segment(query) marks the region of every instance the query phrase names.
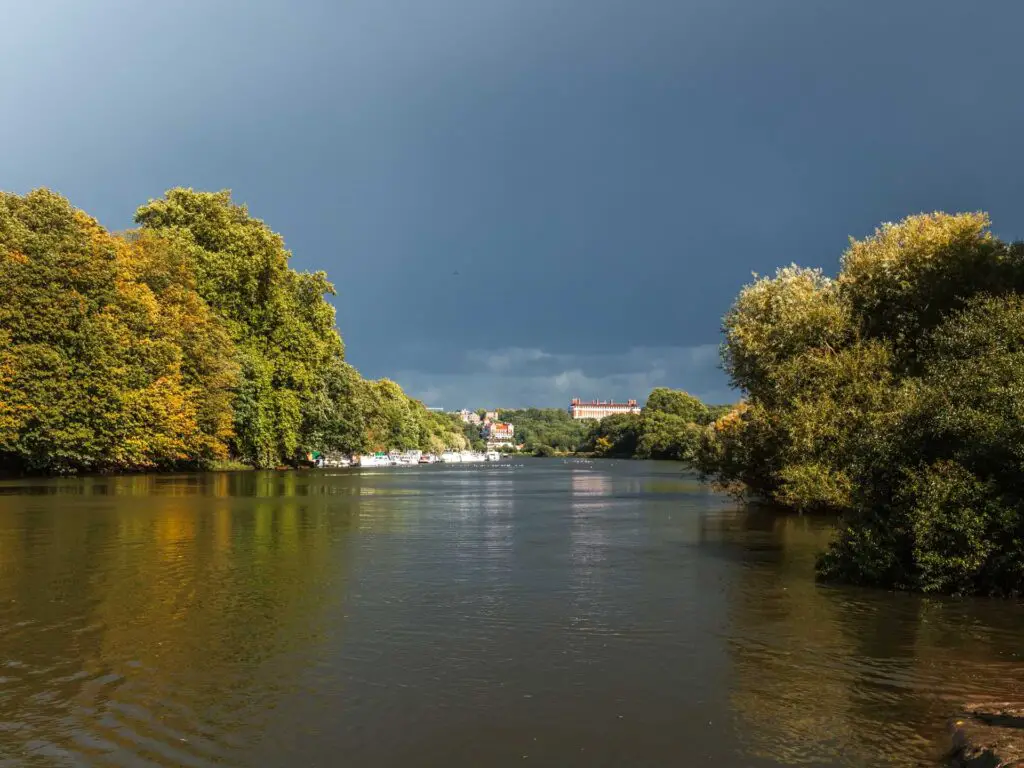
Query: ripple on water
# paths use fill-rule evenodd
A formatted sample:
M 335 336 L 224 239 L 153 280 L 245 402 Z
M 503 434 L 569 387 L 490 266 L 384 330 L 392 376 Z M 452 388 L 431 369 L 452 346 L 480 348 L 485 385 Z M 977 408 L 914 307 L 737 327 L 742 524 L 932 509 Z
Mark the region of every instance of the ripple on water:
M 548 765 L 674 765 L 690 754 L 710 765 L 916 765 L 932 755 L 945 718 L 965 699 L 1024 695 L 1020 605 L 974 601 L 937 601 L 816 586 L 811 578 L 815 554 L 830 536 L 827 523 L 729 507 L 671 466 L 629 462 L 577 464 L 519 461 L 497 467 L 412 469 L 404 472 L 256 473 L 39 481 L 0 484 L 0 755 L 16 764 L 196 766 L 331 765 L 522 765 L 523 757 Z

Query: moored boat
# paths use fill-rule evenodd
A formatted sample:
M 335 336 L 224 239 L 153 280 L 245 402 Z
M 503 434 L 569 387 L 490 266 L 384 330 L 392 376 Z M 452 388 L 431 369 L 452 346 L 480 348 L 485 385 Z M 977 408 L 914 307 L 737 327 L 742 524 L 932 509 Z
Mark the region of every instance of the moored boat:
M 327 468 L 345 468 L 350 466 L 354 463 L 350 456 L 329 456 L 319 459 L 320 463 L 316 466 Z
M 422 453 L 419 450 L 402 452 L 394 450 L 388 453 L 388 457 L 392 466 L 412 466 L 417 464 Z
M 391 460 L 388 455 L 381 452 L 371 454 L 366 454 L 358 456 L 358 466 L 362 468 L 371 467 L 384 467 L 391 466 Z

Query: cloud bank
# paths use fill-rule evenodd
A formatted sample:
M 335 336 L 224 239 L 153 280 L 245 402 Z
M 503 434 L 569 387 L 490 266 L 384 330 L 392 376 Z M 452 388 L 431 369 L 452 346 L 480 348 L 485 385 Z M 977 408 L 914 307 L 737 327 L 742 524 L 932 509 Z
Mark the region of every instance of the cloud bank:
M 717 344 L 689 346 L 634 347 L 618 353 L 596 354 L 557 353 L 542 349 L 513 347 L 491 350 L 469 349 L 450 370 L 401 370 L 395 377 L 409 393 L 429 405 L 448 409 L 488 407 L 561 407 L 574 397 L 624 400 L 634 398 L 643 401 L 653 387 L 664 386 L 684 389 L 708 402 L 721 403 L 734 401 L 738 396 L 729 386 L 720 367 Z

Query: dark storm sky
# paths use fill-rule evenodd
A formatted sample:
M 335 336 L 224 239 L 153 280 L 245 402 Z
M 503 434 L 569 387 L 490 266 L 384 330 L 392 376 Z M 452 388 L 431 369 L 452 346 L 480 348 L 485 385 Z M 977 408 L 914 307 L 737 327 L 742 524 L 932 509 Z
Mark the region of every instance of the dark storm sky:
M 988 210 L 999 235 L 1024 236 L 1022 3 L 931 0 L 335 0 L 192 0 L 164 3 L 45 1 L 6 4 L 0 28 L 0 188 L 22 193 L 40 185 L 59 190 L 111 228 L 126 228 L 137 205 L 175 185 L 227 189 L 286 238 L 298 269 L 325 269 L 338 286 L 338 320 L 351 360 L 367 377 L 390 376 L 433 406 L 562 405 L 571 397 L 643 398 L 653 385 L 678 386 L 719 402 L 734 397 L 716 366 L 719 319 L 749 275 L 792 262 L 834 270 L 848 235 L 864 236 L 880 222 L 927 210 Z

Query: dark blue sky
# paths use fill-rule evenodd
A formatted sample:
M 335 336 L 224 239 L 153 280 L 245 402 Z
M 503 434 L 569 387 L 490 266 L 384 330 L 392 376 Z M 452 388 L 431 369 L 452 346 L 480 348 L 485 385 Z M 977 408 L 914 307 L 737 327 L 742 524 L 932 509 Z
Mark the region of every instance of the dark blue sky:
M 848 235 L 865 236 L 880 222 L 927 210 L 987 210 L 1004 237 L 1024 236 L 1024 187 L 1020 165 L 1024 121 L 1019 44 L 1024 2 L 759 0 L 179 0 L 171 3 L 43 1 L 9 4 L 0 27 L 0 187 L 17 192 L 51 186 L 113 228 L 127 227 L 136 206 L 172 186 L 227 189 L 286 238 L 298 268 L 326 270 L 338 287 L 338 320 L 351 360 L 366 376 L 390 376 L 433 406 L 562 405 L 571 397 L 642 397 L 655 385 L 679 386 L 716 401 L 733 397 L 716 365 L 719 319 L 750 274 L 792 262 L 835 270 Z

